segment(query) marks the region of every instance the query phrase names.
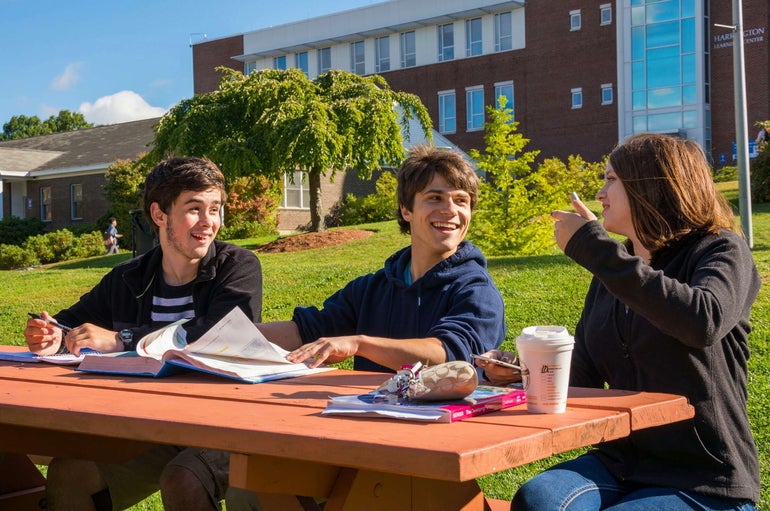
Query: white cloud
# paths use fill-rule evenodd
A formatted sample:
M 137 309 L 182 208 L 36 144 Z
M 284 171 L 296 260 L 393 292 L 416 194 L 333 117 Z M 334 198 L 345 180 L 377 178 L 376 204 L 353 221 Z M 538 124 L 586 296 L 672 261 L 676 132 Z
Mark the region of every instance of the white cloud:
M 62 73 L 54 78 L 50 85 L 50 89 L 62 91 L 70 89 L 73 86 L 80 80 L 80 70 L 83 66 L 82 62 L 75 62 L 67 65 Z
M 138 94 L 132 91 L 124 90 L 109 96 L 100 97 L 93 103 L 85 102 L 81 104 L 78 110 L 88 122 L 98 125 L 114 124 L 163 116 L 167 110 L 161 107 L 154 107 L 150 105 Z

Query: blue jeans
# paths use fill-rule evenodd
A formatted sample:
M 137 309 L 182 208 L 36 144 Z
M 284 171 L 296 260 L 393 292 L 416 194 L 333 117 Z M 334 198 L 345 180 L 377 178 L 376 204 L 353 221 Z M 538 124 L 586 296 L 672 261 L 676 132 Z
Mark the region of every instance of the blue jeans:
M 511 509 L 517 511 L 531 510 L 544 511 L 647 511 L 652 510 L 681 511 L 755 511 L 757 507 L 752 502 L 709 497 L 672 488 L 647 486 L 642 486 L 617 480 L 594 455 L 586 454 L 575 459 L 558 464 L 533 478 L 520 487 L 513 499 Z

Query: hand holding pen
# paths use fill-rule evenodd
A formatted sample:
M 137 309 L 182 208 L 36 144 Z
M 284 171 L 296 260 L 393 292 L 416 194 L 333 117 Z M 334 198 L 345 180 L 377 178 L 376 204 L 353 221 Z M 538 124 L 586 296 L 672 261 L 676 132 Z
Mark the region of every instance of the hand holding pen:
M 32 313 L 28 313 L 30 317 L 27 322 L 24 332 L 25 339 L 31 352 L 43 355 L 55 354 L 59 349 L 65 335 L 72 329 L 59 323 L 51 316 L 47 312 L 43 311 L 42 315 Z

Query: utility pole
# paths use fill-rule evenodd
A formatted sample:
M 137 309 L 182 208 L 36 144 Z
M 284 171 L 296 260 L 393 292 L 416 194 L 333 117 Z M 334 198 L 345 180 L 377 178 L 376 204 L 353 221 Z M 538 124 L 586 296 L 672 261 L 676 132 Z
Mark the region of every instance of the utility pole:
M 733 25 L 725 25 L 715 24 L 715 26 L 733 29 L 733 66 L 735 123 L 739 189 L 739 211 L 742 229 L 746 237 L 749 247 L 753 249 L 753 236 L 749 160 L 747 125 L 747 115 L 744 50 L 742 0 L 732 0 Z

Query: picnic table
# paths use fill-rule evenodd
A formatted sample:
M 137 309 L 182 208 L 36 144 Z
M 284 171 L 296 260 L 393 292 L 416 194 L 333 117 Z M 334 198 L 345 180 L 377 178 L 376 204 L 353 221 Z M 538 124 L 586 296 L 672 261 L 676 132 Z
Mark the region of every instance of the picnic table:
M 380 385 L 389 375 L 339 370 L 261 384 L 248 384 L 200 373 L 180 375 L 160 379 L 86 374 L 67 367 L 38 363 L 0 362 L 0 452 L 6 452 L 5 470 L 17 478 L 0 478 L 0 509 L 34 509 L 44 490 L 40 475 L 32 477 L 22 467 L 28 455 L 81 458 L 104 461 L 123 461 L 156 444 L 194 446 L 231 452 L 230 484 L 258 492 L 265 509 L 303 510 L 295 495 L 326 498 L 325 511 L 437 509 L 446 510 L 480 510 L 492 507 L 476 482 L 476 478 L 546 458 L 557 453 L 627 436 L 633 431 L 691 418 L 694 410 L 683 397 L 669 394 L 571 388 L 566 414 L 532 415 L 521 405 L 459 422 L 444 424 L 384 419 L 321 415 L 329 396 L 367 392 Z

